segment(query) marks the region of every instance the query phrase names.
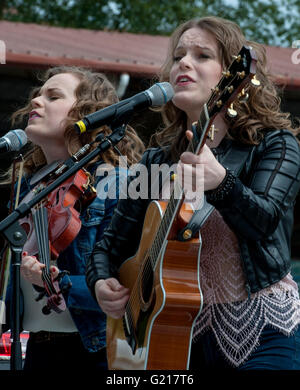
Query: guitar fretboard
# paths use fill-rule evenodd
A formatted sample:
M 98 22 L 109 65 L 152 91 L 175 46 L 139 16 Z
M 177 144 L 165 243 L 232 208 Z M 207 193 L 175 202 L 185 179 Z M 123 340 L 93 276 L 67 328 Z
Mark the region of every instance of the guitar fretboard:
M 172 225 L 172 223 L 183 200 L 183 192 L 177 185 L 177 182 L 175 182 L 173 187 L 177 186 L 172 192 L 166 209 L 160 225 L 155 238 L 151 246 L 148 251 L 148 258 L 151 264 L 152 269 L 154 270 L 158 260 L 160 251 L 165 240 Z M 175 197 L 175 193 L 176 195 L 181 195 Z

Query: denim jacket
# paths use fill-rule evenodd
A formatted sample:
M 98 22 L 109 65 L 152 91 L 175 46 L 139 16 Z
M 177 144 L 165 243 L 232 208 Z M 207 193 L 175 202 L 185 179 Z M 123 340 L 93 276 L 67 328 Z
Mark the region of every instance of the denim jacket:
M 92 253 L 95 243 L 101 239 L 105 228 L 109 223 L 118 199 L 120 183 L 127 178 L 127 170 L 123 168 L 115 168 L 112 174 L 105 176 L 99 175 L 97 171 L 95 184 L 94 185 L 97 190 L 97 197 L 80 213 L 81 228 L 77 236 L 67 248 L 59 254 L 57 261 L 57 265 L 60 271 L 65 270 L 69 272 L 59 282 L 67 307 L 76 326 L 81 336 L 84 346 L 91 352 L 95 352 L 106 346 L 106 317 L 95 300 L 91 295 L 86 283 L 85 278 L 86 260 Z M 24 197 L 28 191 L 30 186 L 29 182 L 30 178 L 23 179 L 21 188 L 20 199 Z M 98 167 L 103 166 L 98 164 L 89 169 L 90 173 L 94 173 Z M 64 292 L 64 287 L 68 286 L 71 281 L 71 287 Z M 23 304 L 21 300 L 21 320 Z M 108 196 L 108 191 L 112 191 Z

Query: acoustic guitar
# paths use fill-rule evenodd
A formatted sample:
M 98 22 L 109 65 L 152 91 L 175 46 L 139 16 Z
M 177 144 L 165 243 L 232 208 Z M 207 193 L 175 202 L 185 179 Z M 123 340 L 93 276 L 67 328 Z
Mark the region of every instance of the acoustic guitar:
M 179 241 L 177 234 L 189 221 L 193 213 L 192 207 L 184 201 L 184 193 L 182 188 L 178 197 L 178 184 L 175 179 L 173 191 L 168 202 L 164 201 L 152 201 L 146 212 L 140 244 L 136 254 L 123 263 L 119 271 L 119 279 L 122 284 L 130 289 L 130 297 L 127 303 L 124 316 L 120 319 L 107 318 L 107 352 L 109 369 L 130 370 L 171 370 L 188 369 L 193 327 L 202 307 L 202 294 L 199 280 L 200 270 L 201 234 L 197 238 L 191 237 L 185 241 Z M 199 154 L 208 136 L 213 136 L 213 121 L 218 113 L 225 112 L 230 116 L 237 115 L 232 103 L 237 99 L 246 99 L 246 90 L 250 82 L 256 86 L 260 84 L 255 76 L 257 59 L 252 48 L 244 46 L 235 58 L 230 66 L 212 92 L 211 97 L 205 105 L 194 128 L 198 135 L 190 142 L 189 149 Z

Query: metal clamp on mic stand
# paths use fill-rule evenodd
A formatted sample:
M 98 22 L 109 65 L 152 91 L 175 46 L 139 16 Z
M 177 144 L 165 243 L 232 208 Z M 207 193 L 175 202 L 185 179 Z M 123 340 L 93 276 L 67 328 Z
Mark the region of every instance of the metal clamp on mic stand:
M 12 267 L 12 281 L 13 285 L 12 302 L 13 309 L 12 314 L 12 332 L 11 357 L 10 366 L 11 370 L 22 370 L 22 354 L 20 338 L 20 271 L 23 247 L 27 239 L 26 233 L 19 223 L 18 220 L 29 214 L 32 208 L 73 175 L 101 153 L 116 145 L 122 140 L 125 135 L 126 127 L 129 119 L 133 112 L 133 109 L 128 111 L 128 105 L 126 110 L 122 111 L 122 107 L 117 111 L 115 120 L 110 126 L 112 133 L 105 137 L 101 132 L 94 141 L 100 143 L 89 153 L 81 159 L 70 157 L 63 165 L 65 171 L 48 186 L 37 194 L 27 203 L 23 203 L 4 219 L 0 223 L 0 232 L 7 241 L 10 247 L 12 255 L 11 259 Z

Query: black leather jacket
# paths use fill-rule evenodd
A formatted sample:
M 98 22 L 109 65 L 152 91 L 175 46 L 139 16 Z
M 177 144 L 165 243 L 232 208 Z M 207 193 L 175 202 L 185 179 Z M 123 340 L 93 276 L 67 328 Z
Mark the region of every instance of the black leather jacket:
M 252 147 L 245 164 L 234 186 L 223 201 L 214 205 L 230 228 L 236 233 L 239 242 L 243 267 L 247 283 L 246 288 L 249 293 L 256 292 L 281 280 L 290 270 L 290 243 L 293 226 L 293 210 L 296 196 L 300 187 L 300 148 L 296 138 L 288 131 L 282 130 L 268 132 L 258 146 Z M 94 283 L 99 279 L 105 279 L 111 276 L 116 276 L 119 267 L 128 258 L 135 254 L 139 245 L 146 209 L 150 201 L 143 199 L 124 199 L 119 201 L 110 225 L 106 231 L 102 240 L 96 246 L 93 254 L 88 261 L 86 276 L 88 286 L 94 296 Z M 140 162 L 149 167 L 151 163 L 170 162 L 162 149 L 148 149 Z M 214 151 L 218 159 L 232 147 L 232 141 L 224 138 L 220 145 Z

